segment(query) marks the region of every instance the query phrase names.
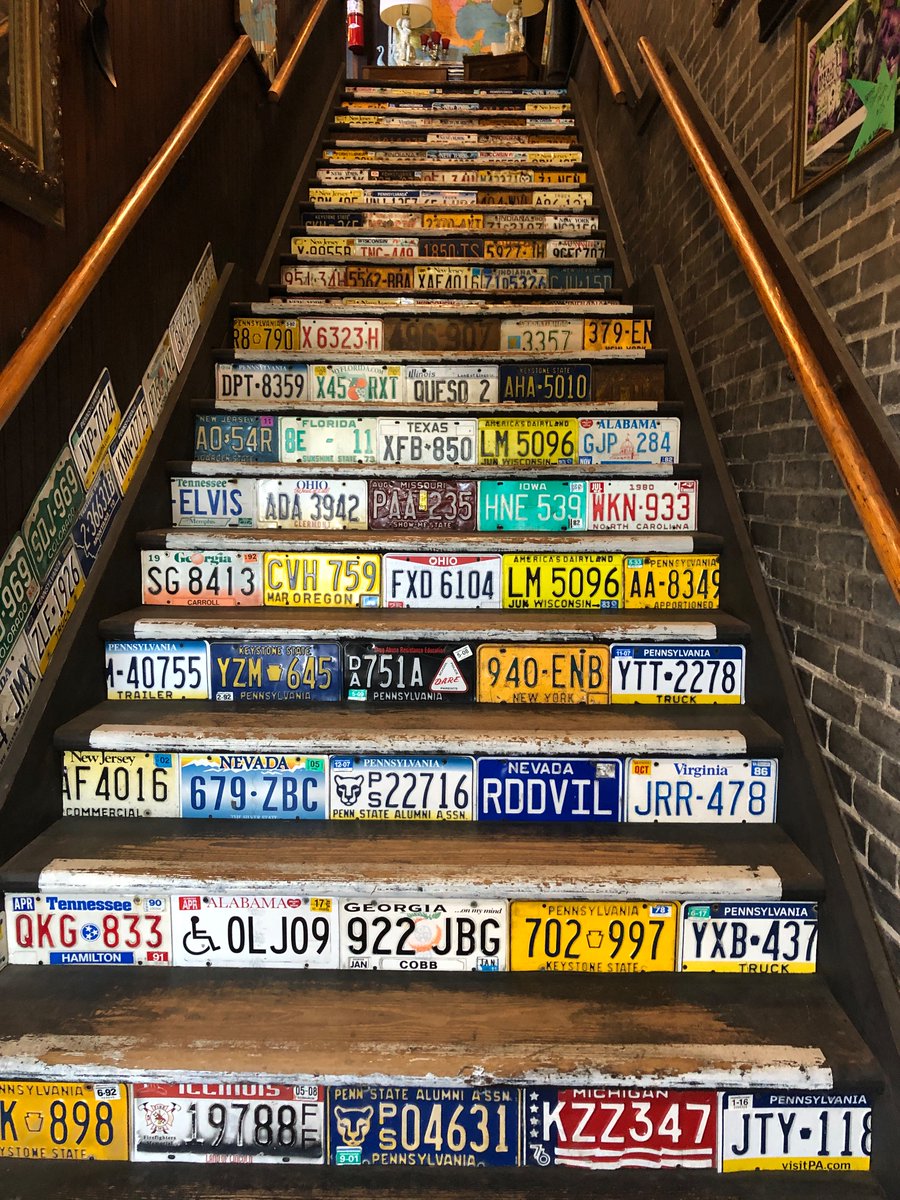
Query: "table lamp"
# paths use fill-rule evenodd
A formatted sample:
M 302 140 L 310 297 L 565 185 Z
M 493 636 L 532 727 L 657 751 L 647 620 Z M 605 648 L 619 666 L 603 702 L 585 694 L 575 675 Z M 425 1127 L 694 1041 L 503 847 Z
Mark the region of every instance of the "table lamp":
M 414 60 L 410 34 L 412 29 L 418 29 L 430 22 L 432 15 L 432 0 L 412 0 L 405 2 L 398 0 L 380 0 L 380 16 L 383 22 L 395 28 L 396 48 L 395 54 L 397 65 L 404 66 L 410 65 Z
M 544 4 L 544 0 L 492 0 L 492 8 L 499 14 L 506 16 L 508 27 L 506 38 L 506 52 L 511 53 L 521 53 L 525 47 L 524 33 L 522 25 L 523 18 L 534 15 L 542 11 Z

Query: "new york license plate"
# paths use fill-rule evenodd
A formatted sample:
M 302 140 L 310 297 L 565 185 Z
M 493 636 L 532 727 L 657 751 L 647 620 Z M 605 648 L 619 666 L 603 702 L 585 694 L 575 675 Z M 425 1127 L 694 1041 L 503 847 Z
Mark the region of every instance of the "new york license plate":
M 720 1170 L 724 1173 L 759 1171 L 799 1172 L 869 1171 L 873 1115 L 866 1095 L 820 1092 L 756 1091 L 751 1092 L 726 1092 L 721 1099 Z
M 743 702 L 745 651 L 743 646 L 685 644 L 681 645 L 616 645 L 611 650 L 610 678 L 611 684 L 610 699 L 612 703 L 675 704 L 739 704 Z
M 195 417 L 194 456 L 199 461 L 250 462 L 277 462 L 279 453 L 276 420 L 273 416 L 216 414 L 199 414 Z
M 437 478 L 430 480 L 373 480 L 369 482 L 369 527 L 375 530 L 397 530 L 475 532 L 478 503 L 478 483 Z
M 398 402 L 403 400 L 403 368 L 398 365 L 374 364 L 314 364 L 311 368 L 311 398 L 316 401 L 361 403 L 374 402 Z
M 352 463 L 372 463 L 376 461 L 376 424 L 375 419 L 337 416 L 325 417 L 283 417 L 279 419 L 280 460 L 290 463 L 318 463 L 329 464 Z
M 500 399 L 505 402 L 546 403 L 564 403 L 587 402 L 592 399 L 592 369 L 590 365 L 548 364 L 505 364 L 500 366 Z
M 501 555 L 431 554 L 384 554 L 382 563 L 383 583 L 383 603 L 386 608 L 501 608 Z
M 263 478 L 257 481 L 258 519 L 257 523 L 260 528 L 292 528 L 365 530 L 368 526 L 367 513 L 367 483 L 363 480 L 346 480 L 316 477 L 285 479 Z
M 694 531 L 697 526 L 697 480 L 647 480 L 621 479 L 614 480 L 590 481 L 587 486 L 587 528 L 592 530 L 663 531 Z
M 584 464 L 613 465 L 621 463 L 639 465 L 670 464 L 678 461 L 680 437 L 680 419 L 656 417 L 595 417 L 581 419 L 580 461 Z
M 648 318 L 639 318 L 626 315 L 584 319 L 583 348 L 587 351 L 616 351 L 645 352 L 652 349 L 652 320 Z
M 473 465 L 477 463 L 478 435 L 478 421 L 474 419 L 442 419 L 398 418 L 378 420 L 377 447 L 377 461 L 384 464 L 437 465 Z
M 336 702 L 342 698 L 342 666 L 340 645 L 333 643 L 297 643 L 279 642 L 274 644 L 213 642 L 209 645 L 211 698 L 218 701 L 266 702 Z
M 514 609 L 616 609 L 621 607 L 623 570 L 621 555 L 551 553 L 547 554 L 504 554 L 503 571 L 503 607 Z
M 777 795 L 777 761 L 773 759 L 633 759 L 628 760 L 626 771 L 626 818 L 629 822 L 774 823 Z
M 395 756 L 369 756 L 343 757 L 333 756 L 331 760 L 331 819 L 391 820 L 473 820 L 474 760 L 469 757 Z
M 697 608 L 717 608 L 719 601 L 719 555 L 686 554 L 682 555 L 658 555 L 643 557 L 626 556 L 624 560 L 624 608 L 678 609 Z
M 257 518 L 257 482 L 251 479 L 195 476 L 171 478 L 172 525 L 176 527 L 225 528 L 249 528 L 255 525 Z
M 180 811 L 176 814 L 184 818 L 318 820 L 327 819 L 329 806 L 328 763 L 325 758 L 275 752 L 239 754 L 180 754 Z
M 266 892 L 261 894 L 197 895 L 178 895 L 172 901 L 172 932 L 173 966 L 284 968 L 288 969 L 337 968 L 339 955 L 336 902 L 329 898 L 312 898 Z
M 159 699 L 182 700 L 209 700 L 209 653 L 206 641 L 134 641 L 130 642 L 106 642 L 106 674 L 108 698 L 128 700 Z
M 510 907 L 510 969 L 514 971 L 569 971 L 635 973 L 653 971 L 674 971 L 677 940 L 678 908 L 677 904 L 573 901 L 513 901 Z
M 621 763 L 615 759 L 571 758 L 481 758 L 478 762 L 478 820 L 615 822 L 620 821 L 622 781 Z
M 475 657 L 469 645 L 454 647 L 450 644 L 399 643 L 395 644 L 349 641 L 344 646 L 346 697 L 349 701 L 389 703 L 397 702 L 436 703 L 472 703 L 475 699 Z
M 262 399 L 276 403 L 298 403 L 307 397 L 307 366 L 300 364 L 256 363 L 238 359 L 233 362 L 216 364 L 216 399 L 253 400 Z
M 816 903 L 777 902 L 689 904 L 683 905 L 679 969 L 686 972 L 719 972 L 755 974 L 814 973 L 816 966 L 818 924 Z
M 160 604 L 213 607 L 258 606 L 262 603 L 262 557 L 258 552 L 145 550 L 141 552 L 143 587 L 142 603 L 150 605 Z
M 566 482 L 542 480 L 485 480 L 478 484 L 478 528 L 482 531 L 509 531 L 524 532 L 549 531 L 581 531 L 585 529 L 586 486 L 583 481 Z
M 115 751 L 71 750 L 63 753 L 62 799 L 64 815 L 119 817 L 178 817 L 181 813 L 179 799 L 179 781 L 177 757 L 170 754 Z
M 380 601 L 381 557 L 375 554 L 361 555 L 340 552 L 305 554 L 287 552 L 283 553 L 266 553 L 264 557 L 264 604 L 272 606 L 305 607 L 379 607 Z
M 117 1084 L 98 1084 L 28 1080 L 2 1080 L 0 1084 L 0 1158 L 78 1161 L 127 1161 L 129 1156 L 127 1087 Z
M 561 464 L 571 464 L 577 461 L 579 452 L 579 427 L 577 419 L 564 417 L 542 418 L 517 418 L 499 417 L 479 419 L 479 461 L 486 465 L 547 466 Z
M 478 650 L 478 698 L 481 703 L 607 704 L 609 700 L 609 649 L 604 646 L 568 644 L 516 644 L 481 645 Z
M 507 951 L 507 905 L 505 901 L 472 902 L 448 899 L 428 899 L 417 896 L 404 899 L 346 900 L 341 902 L 341 968 L 346 969 L 389 970 L 433 974 L 442 971 L 501 971 L 506 969 Z
M 91 965 L 169 965 L 171 961 L 169 902 L 166 896 L 119 896 L 76 893 L 69 895 L 44 894 L 7 894 L 6 902 L 10 964 Z

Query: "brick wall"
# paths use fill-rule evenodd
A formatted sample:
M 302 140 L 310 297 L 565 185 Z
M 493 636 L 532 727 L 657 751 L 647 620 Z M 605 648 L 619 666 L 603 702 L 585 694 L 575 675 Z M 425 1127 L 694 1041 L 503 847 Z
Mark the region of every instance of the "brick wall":
M 895 969 L 900 965 L 900 614 L 827 453 L 747 281 L 667 116 L 657 111 L 636 155 L 633 138 L 601 128 L 600 148 L 636 275 L 658 261 L 667 275 L 794 661 Z M 894 426 L 900 428 L 900 138 L 796 203 L 790 201 L 793 29 L 789 20 L 766 46 L 760 45 L 754 0 L 740 0 L 725 30 L 712 28 L 709 0 L 604 0 L 608 16 L 641 86 L 648 80 L 635 45 L 641 34 L 677 52 L 798 255 Z

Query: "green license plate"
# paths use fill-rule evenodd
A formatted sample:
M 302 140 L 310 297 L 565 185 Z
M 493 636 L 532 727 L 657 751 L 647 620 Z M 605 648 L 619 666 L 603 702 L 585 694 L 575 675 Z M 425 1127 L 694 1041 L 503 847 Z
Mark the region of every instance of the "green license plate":
M 39 590 L 39 584 L 36 578 L 22 537 L 18 533 L 11 543 L 0 565 L 0 664 L 6 659 L 25 623 L 26 619 Z
M 23 539 L 30 554 L 38 579 L 42 579 L 55 559 L 71 529 L 85 499 L 85 495 L 70 451 L 67 446 L 60 454 L 26 515 L 22 528 Z

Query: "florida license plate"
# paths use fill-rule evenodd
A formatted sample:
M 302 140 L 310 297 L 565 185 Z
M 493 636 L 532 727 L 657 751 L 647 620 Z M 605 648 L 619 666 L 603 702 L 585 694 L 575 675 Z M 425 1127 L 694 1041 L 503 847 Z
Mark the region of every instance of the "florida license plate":
M 176 814 L 184 818 L 207 819 L 254 819 L 327 820 L 329 804 L 327 758 L 272 752 L 239 754 L 180 754 L 180 811 Z
M 725 823 L 774 823 L 777 795 L 777 761 L 773 759 L 733 759 L 711 758 L 681 759 L 632 759 L 628 760 L 626 771 L 626 810 L 628 822 Z
M 564 403 L 587 402 L 592 399 L 592 369 L 590 365 L 548 364 L 505 364 L 500 367 L 500 399 L 504 402 L 547 403 Z
M 107 695 L 109 699 L 138 700 L 159 699 L 182 700 L 209 700 L 209 655 L 206 641 L 132 641 L 132 642 L 106 642 L 106 669 Z
M 10 894 L 6 896 L 9 960 L 12 965 L 171 965 L 169 901 L 165 896 L 102 895 L 77 893 L 70 895 L 43 894 Z
M 622 583 L 622 555 L 584 554 L 504 554 L 503 573 L 503 607 L 514 609 L 616 609 L 621 607 Z
M 345 757 L 331 756 L 331 819 L 369 820 L 473 820 L 474 761 L 471 757 L 391 756 L 367 756 Z
M 587 351 L 614 351 L 645 352 L 652 349 L 652 320 L 648 318 L 638 318 L 625 314 L 616 316 L 584 319 L 583 348 Z
M 585 529 L 586 486 L 583 481 L 564 482 L 541 480 L 486 480 L 478 484 L 478 528 L 482 531 L 507 531 L 526 532 L 549 531 L 581 531 Z
M 579 451 L 579 425 L 575 418 L 558 417 L 550 418 L 515 418 L 499 417 L 479 419 L 479 461 L 485 465 L 545 466 L 576 463 Z
M 347 480 L 317 477 L 284 479 L 261 478 L 257 482 L 258 515 L 256 523 L 261 528 L 329 529 L 364 530 L 368 527 L 367 512 L 367 483 L 363 480 Z
M 449 609 L 501 608 L 501 555 L 431 554 L 385 554 L 382 561 L 384 606 L 390 608 L 426 608 Z
M 380 603 L 381 557 L 375 554 L 361 555 L 341 552 L 309 554 L 287 553 L 266 553 L 264 557 L 264 604 L 271 606 L 304 607 L 378 607 Z
M 370 480 L 369 485 L 369 527 L 374 530 L 412 530 L 424 532 L 474 532 L 477 526 L 478 483 L 436 478 L 429 480 Z
M 195 418 L 194 445 L 194 456 L 199 461 L 244 462 L 277 462 L 279 451 L 275 416 L 216 414 L 198 414 Z
M 612 647 L 610 670 L 611 687 L 610 698 L 612 703 L 661 704 L 739 704 L 743 702 L 745 651 L 743 646 L 686 644 L 682 645 L 618 645 Z
M 493 404 L 498 402 L 498 386 L 499 372 L 497 366 L 460 364 L 449 366 L 409 365 L 404 368 L 405 382 L 405 400 L 410 403 L 461 404 Z
M 403 368 L 398 365 L 376 364 L 314 364 L 310 369 L 311 400 L 317 401 L 347 403 L 398 402 L 403 400 Z
M 291 463 L 354 464 L 375 462 L 376 424 L 374 418 L 335 417 L 283 417 L 279 419 L 280 461 Z
M 616 822 L 620 820 L 622 782 L 621 762 L 615 759 L 575 758 L 480 758 L 478 764 L 478 820 L 586 822 Z
M 603 645 L 535 644 L 500 644 L 482 645 L 478 650 L 478 698 L 481 703 L 607 704 L 609 700 L 609 649 Z
M 177 817 L 181 815 L 179 799 L 179 782 L 177 757 L 170 754 L 115 751 L 72 750 L 63 753 L 62 799 L 64 815 L 101 817 Z
M 697 480 L 647 480 L 621 479 L 617 480 L 589 481 L 587 485 L 587 526 L 590 530 L 629 531 L 694 531 L 697 526 Z
M 295 351 L 301 349 L 301 332 L 300 321 L 295 318 L 275 318 L 252 316 L 250 317 L 235 317 L 232 324 L 233 332 L 233 344 L 236 349 L 262 351 Z
M 675 970 L 678 918 L 678 905 L 625 902 L 553 901 L 513 901 L 510 907 L 510 969 L 514 971 L 571 971 L 632 973 Z
M 181 895 L 172 898 L 172 941 L 175 966 L 284 968 L 288 969 L 337 968 L 339 955 L 336 902 L 329 898 L 312 898 L 266 892 L 261 894 Z
M 721 1100 L 720 1170 L 724 1173 L 759 1171 L 800 1172 L 868 1171 L 870 1166 L 873 1112 L 865 1095 L 821 1092 L 756 1091 L 723 1093 Z
M 586 465 L 611 465 L 620 464 L 643 465 L 670 464 L 678 462 L 680 442 L 680 419 L 655 417 L 594 417 L 581 419 L 580 461 Z
M 253 528 L 257 519 L 257 482 L 253 479 L 197 476 L 172 477 L 171 482 L 172 526 L 180 528 Z
M 306 398 L 308 385 L 307 366 L 300 364 L 258 363 L 237 359 L 232 362 L 215 364 L 216 399 L 247 400 L 265 400 L 277 404 L 299 403 Z
M 501 971 L 506 969 L 507 949 L 507 905 L 505 901 L 472 902 L 448 899 L 427 899 L 416 896 L 403 899 L 345 900 L 341 902 L 341 968 L 349 969 L 404 971 L 409 974 L 433 974 L 443 971 Z
M 25 1080 L 2 1080 L 0 1086 L 0 1158 L 67 1161 L 127 1161 L 129 1156 L 127 1087 L 119 1084 L 98 1084 Z
M 478 421 L 474 419 L 443 419 L 400 418 L 378 420 L 377 449 L 377 461 L 384 464 L 439 465 L 473 465 L 477 463 Z
M 211 699 L 219 701 L 258 702 L 335 702 L 341 700 L 342 678 L 341 648 L 337 643 L 298 643 L 278 642 L 274 644 L 216 642 L 209 644 Z
M 662 609 L 717 608 L 719 603 L 719 555 L 686 554 L 672 556 L 658 555 L 643 557 L 626 556 L 624 560 L 624 607 Z
M 261 555 L 256 552 L 143 550 L 141 554 L 143 586 L 142 603 L 149 605 L 159 604 L 210 607 L 259 606 L 262 601 Z
M 816 903 L 779 902 L 689 904 L 683 905 L 679 969 L 684 972 L 718 972 L 759 974 L 815 973 L 818 924 Z
M 348 701 L 388 703 L 472 703 L 476 699 L 475 682 L 475 659 L 472 648 L 466 645 L 411 643 L 405 642 L 393 644 L 362 641 L 349 641 L 344 646 L 345 662 L 346 696 Z

